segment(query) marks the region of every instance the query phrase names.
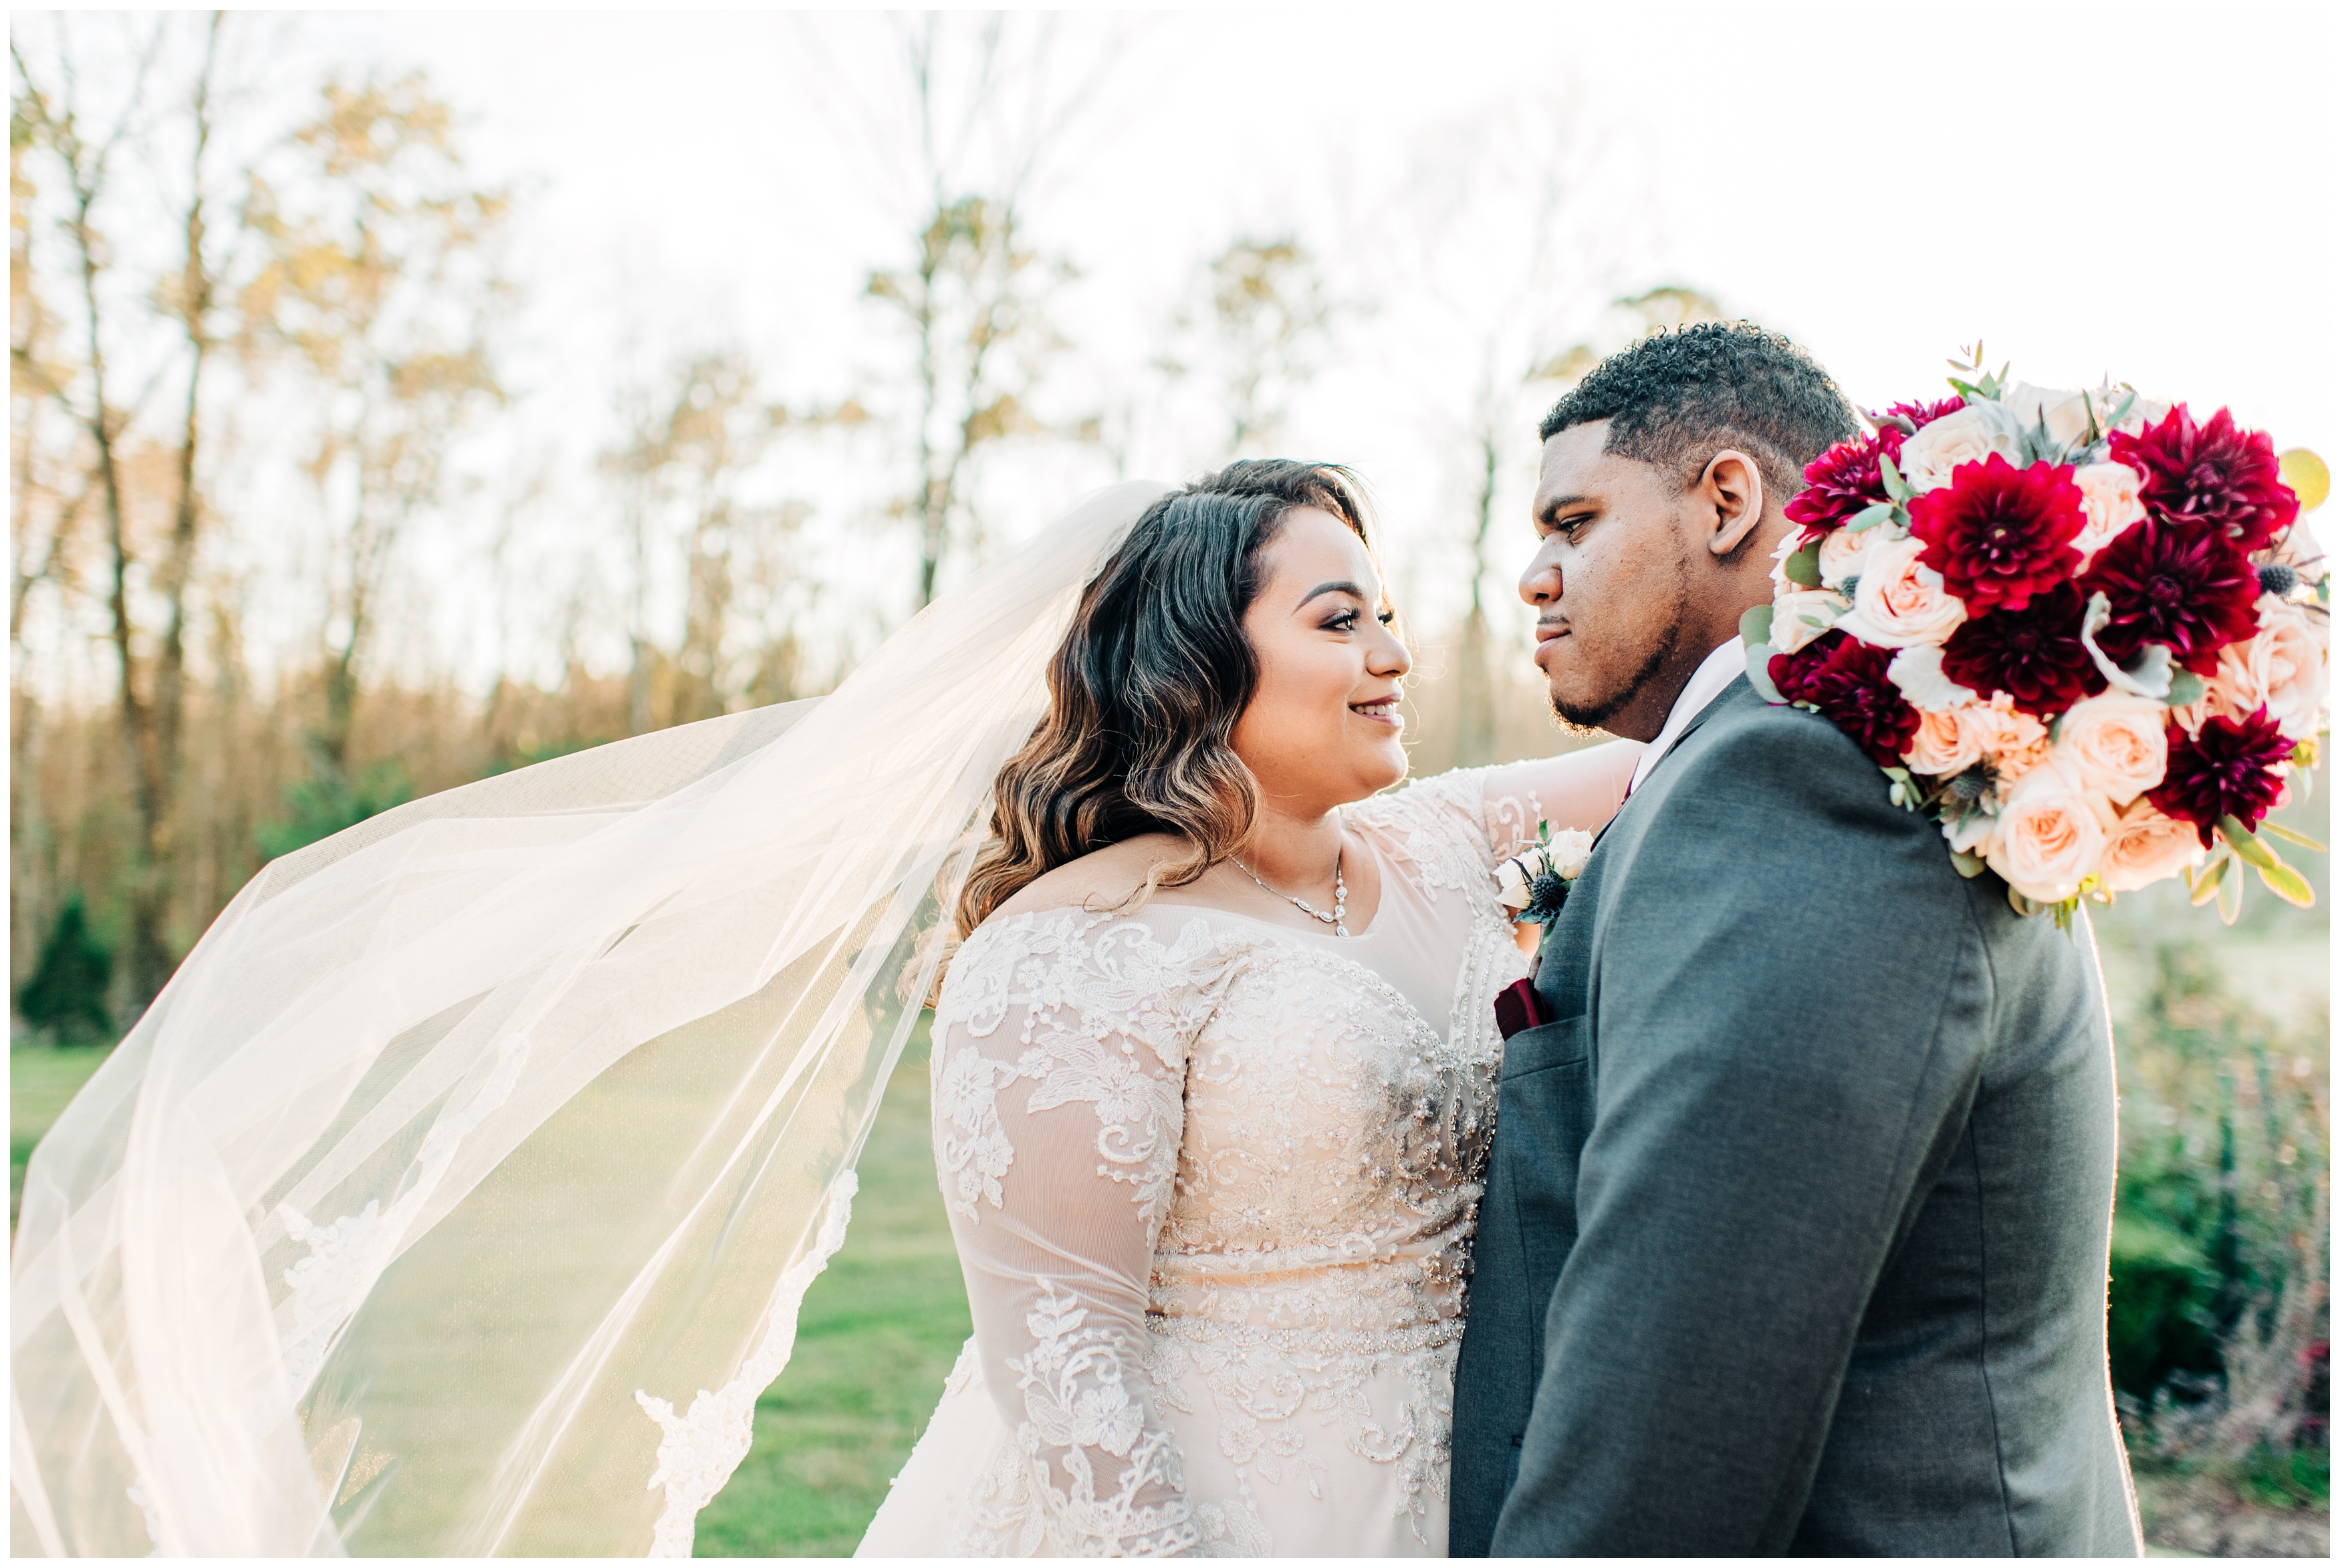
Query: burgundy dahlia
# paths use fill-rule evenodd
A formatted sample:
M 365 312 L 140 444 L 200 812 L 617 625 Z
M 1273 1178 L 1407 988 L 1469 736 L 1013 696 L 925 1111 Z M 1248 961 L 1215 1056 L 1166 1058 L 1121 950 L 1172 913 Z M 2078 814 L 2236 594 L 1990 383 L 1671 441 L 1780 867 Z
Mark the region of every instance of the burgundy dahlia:
M 1879 456 L 1897 456 L 1905 438 L 1899 427 L 1886 426 L 1866 439 L 1836 442 L 1804 469 L 1806 488 L 1789 499 L 1783 510 L 1788 520 L 1803 526 L 1803 542 L 1813 542 L 1841 527 L 1873 504 L 1888 499 L 1879 468 Z
M 2141 474 L 2140 498 L 2150 512 L 2174 520 L 2208 523 L 2245 553 L 2266 547 L 2298 517 L 2297 498 L 2284 481 L 2268 435 L 2238 428 L 2223 408 L 2206 424 L 2196 428 L 2186 406 L 2180 403 L 2161 421 L 2135 435 L 2116 431 L 2109 438 L 2109 456 Z
M 1894 403 L 1885 412 L 1888 417 L 1907 418 L 1916 428 L 1922 429 L 1934 420 L 1959 410 L 1966 406 L 1963 398 L 1956 396 L 1932 402 L 1909 401 Z
M 2166 815 L 2194 823 L 2204 849 L 2212 847 L 2211 828 L 2229 814 L 2254 830 L 2276 803 L 2283 784 L 2272 768 L 2291 754 L 2293 745 L 2262 707 L 2239 721 L 2219 716 L 2207 717 L 2197 735 L 2190 737 L 2174 722 L 2167 729 L 2167 761 L 2163 784 L 2147 792 L 2148 800 Z
M 2256 634 L 2256 605 L 2262 590 L 2256 574 L 2235 542 L 2218 530 L 2195 528 L 2161 517 L 2150 517 L 2123 532 L 2094 557 L 2078 584 L 2083 596 L 2105 592 L 2111 610 L 2111 622 L 2096 636 L 2099 646 L 2117 663 L 2125 664 L 2147 642 L 2166 645 L 2177 665 L 2206 677 L 2215 673 L 2220 647 Z
M 1867 645 L 1839 630 L 1831 630 L 1794 654 L 1773 655 L 1767 669 L 1775 685 L 1789 701 L 1811 704 L 1882 766 L 1898 766 L 1920 725 L 1919 715 L 1886 674 L 1896 650 Z
M 1994 451 L 1980 464 L 1964 464 L 1954 469 L 1949 483 L 1914 498 L 1909 504 L 1911 533 L 1927 543 L 1920 560 L 1941 575 L 1947 586 L 1977 617 L 1999 607 L 2020 610 L 2035 597 L 2070 578 L 2081 558 L 2072 542 L 2086 524 L 2081 496 L 2068 467 L 2036 464 L 2018 468 Z
M 2048 722 L 2082 698 L 2104 690 L 2107 683 L 2080 638 L 2087 600 L 2077 586 L 2068 580 L 2033 597 L 2023 610 L 2003 609 L 1963 622 L 1943 646 L 1942 671 L 1950 679 L 1988 698 L 1995 692 L 2008 692 L 2017 707 Z

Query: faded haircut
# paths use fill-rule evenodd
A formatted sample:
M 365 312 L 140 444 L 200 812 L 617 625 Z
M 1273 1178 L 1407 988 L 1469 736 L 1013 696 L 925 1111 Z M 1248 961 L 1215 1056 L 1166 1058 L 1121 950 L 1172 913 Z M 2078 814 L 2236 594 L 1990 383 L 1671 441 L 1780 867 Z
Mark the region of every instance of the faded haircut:
M 1738 447 L 1755 459 L 1770 495 L 1783 500 L 1803 487 L 1802 469 L 1831 444 L 1861 434 L 1854 411 L 1828 373 L 1802 350 L 1780 336 L 1742 321 L 1699 323 L 1652 334 L 1604 360 L 1547 412 L 1539 428 L 1540 441 L 1572 427 L 1605 419 L 1611 422 L 1602 450 L 1651 464 L 1666 472 L 1679 488 L 1693 484 L 1717 450 Z

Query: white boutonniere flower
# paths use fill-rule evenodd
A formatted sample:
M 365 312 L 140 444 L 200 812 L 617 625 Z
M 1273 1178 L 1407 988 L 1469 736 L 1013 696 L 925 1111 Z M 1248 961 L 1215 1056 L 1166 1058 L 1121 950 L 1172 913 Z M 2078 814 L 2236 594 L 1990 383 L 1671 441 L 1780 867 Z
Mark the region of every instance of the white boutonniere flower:
M 1537 840 L 1523 851 L 1504 860 L 1497 868 L 1499 902 L 1513 912 L 1515 920 L 1547 925 L 1558 918 L 1571 884 L 1581 874 L 1592 849 L 1593 836 L 1584 830 L 1564 829 L 1555 835 L 1546 822 L 1539 821 Z

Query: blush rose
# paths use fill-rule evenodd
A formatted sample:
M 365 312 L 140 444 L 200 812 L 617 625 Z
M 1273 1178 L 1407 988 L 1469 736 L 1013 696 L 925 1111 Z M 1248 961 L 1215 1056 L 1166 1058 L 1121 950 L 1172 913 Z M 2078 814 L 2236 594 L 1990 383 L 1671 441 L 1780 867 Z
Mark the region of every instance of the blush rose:
M 2085 880 L 2096 872 L 2106 844 L 2109 810 L 2060 765 L 2036 766 L 2008 794 L 1986 845 L 1984 859 L 2017 892 L 2040 903 L 2056 903 L 2075 896 Z
M 2109 827 L 2097 872 L 2107 889 L 2114 892 L 2136 892 L 2201 863 L 2206 856 L 2193 824 L 2166 816 L 2145 799 L 2134 801 Z
M 1963 464 L 1979 463 L 1995 451 L 2011 463 L 2021 463 L 2021 427 L 2013 412 L 1998 402 L 1982 399 L 1929 423 L 1903 443 L 1898 464 L 1904 478 L 1915 490 L 1929 490 L 1948 483 L 1953 470 Z
M 1853 597 L 1853 612 L 1841 622 L 1848 633 L 1877 646 L 1940 646 L 1968 617 L 1965 604 L 1948 589 L 1940 574 L 1921 562 L 1928 543 L 1911 536 L 1876 545 L 1868 551 Z
M 2055 756 L 2084 788 L 2100 794 L 2116 806 L 2123 806 L 2162 782 L 2166 767 L 2166 706 L 2158 700 L 2119 693 L 2108 693 L 2079 702 L 2064 715 L 2054 747 Z

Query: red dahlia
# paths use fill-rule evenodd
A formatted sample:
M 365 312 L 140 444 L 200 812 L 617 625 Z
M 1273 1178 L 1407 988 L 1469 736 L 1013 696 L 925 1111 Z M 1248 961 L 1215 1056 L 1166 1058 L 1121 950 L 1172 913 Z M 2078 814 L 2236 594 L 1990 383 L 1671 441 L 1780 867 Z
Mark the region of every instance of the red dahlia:
M 2236 543 L 2220 531 L 2188 527 L 2163 517 L 2152 517 L 2123 532 L 2094 557 L 2079 585 L 2083 596 L 2105 592 L 2112 619 L 2096 636 L 2099 646 L 2117 663 L 2125 664 L 2147 642 L 2166 645 L 2177 665 L 2206 677 L 2215 673 L 2220 647 L 2256 634 L 2256 603 L 2262 592 L 2255 571 Z
M 1948 587 L 1977 617 L 1998 607 L 2020 610 L 2035 597 L 2068 579 L 2081 559 L 2072 542 L 2086 523 L 2081 497 L 2068 467 L 2037 464 L 2017 468 L 1994 451 L 1980 464 L 1964 464 L 1954 469 L 1949 483 L 1914 498 L 1909 504 L 1912 534 L 1927 542 L 1922 562 L 1940 574 Z
M 2116 431 L 2109 438 L 2110 458 L 2137 470 L 2142 478 L 2140 498 L 2150 511 L 2173 520 L 2207 522 L 2246 553 L 2266 547 L 2298 517 L 2298 499 L 2283 479 L 2267 434 L 2240 429 L 2223 408 L 2205 426 L 2196 427 L 2186 406 L 2180 403 L 2161 421 L 2135 435 Z
M 1907 419 L 1919 429 L 1934 420 L 1959 410 L 1966 406 L 1961 397 L 1952 397 L 1932 402 L 1900 402 L 1891 405 L 1885 412 L 1888 417 L 1897 416 Z
M 1869 506 L 1887 499 L 1879 463 L 1879 455 L 1898 456 L 1904 436 L 1898 427 L 1885 426 L 1867 439 L 1836 442 L 1804 469 L 1807 487 L 1785 503 L 1784 513 L 1789 521 L 1803 525 L 1803 541 L 1811 542 L 1841 527 Z
M 1919 715 L 1886 674 L 1896 650 L 1869 646 L 1839 630 L 1831 630 L 1793 655 L 1774 655 L 1767 667 L 1773 683 L 1789 701 L 1811 704 L 1882 766 L 1898 766 L 1920 725 Z
M 2008 692 L 2017 707 L 2048 722 L 2083 697 L 2104 690 L 2107 683 L 2080 639 L 2087 601 L 2079 587 L 2067 580 L 2033 597 L 2023 610 L 2004 609 L 1963 622 L 1944 644 L 1942 667 L 1947 677 L 1988 697 L 1996 691 Z
M 2293 745 L 2262 707 L 2237 722 L 2219 715 L 2206 719 L 2197 735 L 2190 737 L 2176 723 L 2167 727 L 2167 763 L 2163 783 L 2147 792 L 2147 798 L 2166 815 L 2194 823 L 2203 848 L 2212 847 L 2211 830 L 2223 816 L 2231 815 L 2254 830 L 2276 802 L 2283 784 L 2271 769 L 2292 754 Z

